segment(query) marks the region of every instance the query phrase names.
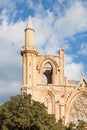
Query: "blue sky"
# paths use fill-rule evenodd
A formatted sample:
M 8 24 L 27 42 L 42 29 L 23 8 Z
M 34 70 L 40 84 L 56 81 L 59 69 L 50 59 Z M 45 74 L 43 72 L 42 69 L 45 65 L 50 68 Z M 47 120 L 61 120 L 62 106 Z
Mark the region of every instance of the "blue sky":
M 82 72 L 85 72 L 85 76 L 87 79 L 87 0 L 16 0 L 14 1 L 10 0 L 6 0 L 4 1 L 0 1 L 0 104 L 4 103 L 6 101 L 10 98 L 10 96 L 16 95 L 21 93 L 20 88 L 21 90 L 22 84 L 22 59 L 20 55 L 20 52 L 21 48 L 24 44 L 24 30 L 26 27 L 27 20 L 29 15 L 33 16 L 32 17 L 33 24 L 35 31 L 35 45 L 36 45 L 38 49 L 40 54 L 53 54 L 58 55 L 58 50 L 62 48 L 64 49 L 65 53 L 65 74 L 68 78 L 69 79 L 80 80 L 82 75 Z

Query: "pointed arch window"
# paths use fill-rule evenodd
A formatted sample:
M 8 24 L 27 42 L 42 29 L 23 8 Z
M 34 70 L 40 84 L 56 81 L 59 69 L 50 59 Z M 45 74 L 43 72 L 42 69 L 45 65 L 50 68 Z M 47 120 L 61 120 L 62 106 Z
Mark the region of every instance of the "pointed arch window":
M 51 68 L 52 67 L 50 63 L 46 62 L 48 63 L 45 63 L 45 67 L 50 67 Z
M 48 62 L 44 64 L 43 71 L 44 79 L 44 83 L 48 84 L 52 84 L 52 82 L 53 70 L 52 65 Z
M 52 93 L 50 92 L 49 91 L 46 95 L 45 99 L 45 103 L 44 101 L 46 107 L 47 107 L 49 115 L 50 114 L 54 114 L 54 97 Z
M 75 99 L 72 105 L 70 112 L 70 119 L 73 123 L 77 123 L 79 119 L 80 120 L 85 120 L 83 121 L 87 122 L 87 95 L 83 93 L 84 94 L 82 94 L 77 98 Z

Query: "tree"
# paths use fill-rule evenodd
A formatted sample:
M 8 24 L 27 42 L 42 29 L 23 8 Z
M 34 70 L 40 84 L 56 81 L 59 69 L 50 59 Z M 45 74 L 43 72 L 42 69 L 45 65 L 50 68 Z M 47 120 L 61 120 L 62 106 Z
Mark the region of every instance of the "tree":
M 52 130 L 66 130 L 65 127 L 62 123 L 59 122 L 55 124 Z
M 79 119 L 77 124 L 75 124 L 71 122 L 67 128 L 66 126 L 66 130 L 87 130 L 86 123 L 84 121 L 80 120 Z
M 85 128 L 86 123 L 84 121 L 80 120 L 78 120 L 78 124 L 76 128 L 78 130 L 86 130 L 87 128 Z
M 71 122 L 67 128 L 66 126 L 66 130 L 75 130 L 75 124 Z
M 47 113 L 47 109 L 43 103 L 40 103 L 36 101 L 34 101 L 31 99 L 31 95 L 27 95 L 26 94 L 22 95 L 18 95 L 10 98 L 10 100 L 2 105 L 1 107 L 0 105 L 0 130 L 58 130 L 62 129 L 60 130 L 65 130 L 64 126 L 62 124 L 58 123 L 56 123 L 56 120 L 54 115 L 50 114 Z

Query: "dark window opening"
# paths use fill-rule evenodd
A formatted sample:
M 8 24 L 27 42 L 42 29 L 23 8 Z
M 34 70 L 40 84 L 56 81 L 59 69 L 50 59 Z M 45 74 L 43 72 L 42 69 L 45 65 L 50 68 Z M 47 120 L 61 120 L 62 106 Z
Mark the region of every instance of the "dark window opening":
M 52 77 L 53 71 L 52 66 L 48 63 L 47 62 L 44 66 L 44 74 L 43 72 L 44 76 L 44 83 L 48 84 L 52 84 Z

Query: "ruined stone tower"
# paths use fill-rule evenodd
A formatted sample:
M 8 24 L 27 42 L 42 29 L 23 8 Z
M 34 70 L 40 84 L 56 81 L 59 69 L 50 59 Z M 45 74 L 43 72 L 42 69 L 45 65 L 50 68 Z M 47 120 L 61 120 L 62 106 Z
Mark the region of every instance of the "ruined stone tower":
M 87 116 L 86 118 L 87 112 L 87 83 L 83 74 L 82 77 L 80 81 L 70 80 L 67 79 L 64 75 L 64 51 L 63 49 L 59 50 L 59 54 L 57 55 L 41 55 L 39 54 L 34 42 L 34 29 L 32 23 L 31 17 L 30 16 L 25 30 L 25 44 L 22 48 L 21 50 L 23 70 L 23 77 L 22 94 L 24 93 L 31 94 L 33 99 L 43 103 L 47 106 L 48 110 L 48 113 L 53 114 L 55 114 L 57 122 L 61 118 L 64 124 L 68 124 L 71 121 L 77 121 L 77 119 L 81 119 L 83 117 L 87 122 Z M 81 100 L 83 104 L 85 109 L 86 115 L 83 111 L 83 108 L 81 108 Z M 79 112 L 78 116 L 75 115 Z

